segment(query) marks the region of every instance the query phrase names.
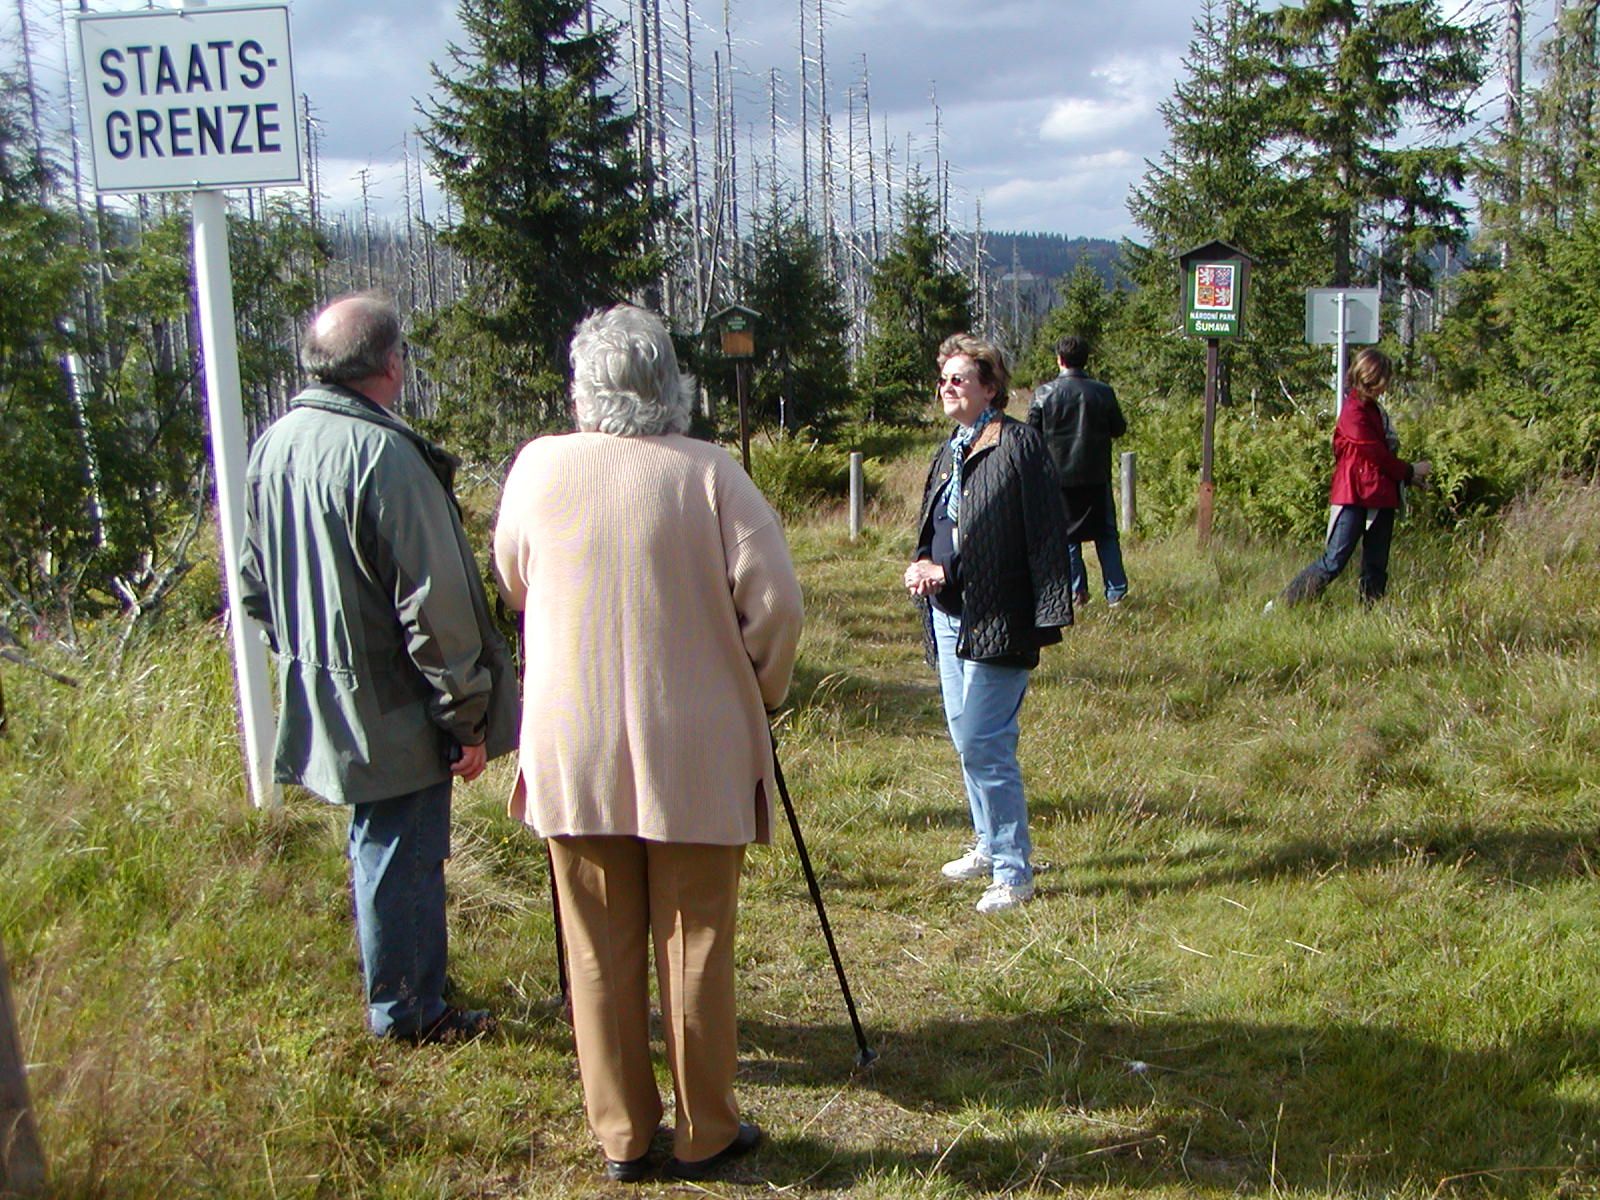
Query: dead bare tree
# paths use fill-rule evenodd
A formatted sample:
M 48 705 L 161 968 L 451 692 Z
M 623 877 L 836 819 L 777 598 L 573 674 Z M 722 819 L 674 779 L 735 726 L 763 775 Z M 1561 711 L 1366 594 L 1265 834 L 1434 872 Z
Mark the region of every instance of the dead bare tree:
M 690 200 L 690 227 L 693 256 L 692 280 L 694 305 L 694 327 L 699 329 L 707 312 L 706 261 L 704 238 L 705 216 L 702 203 L 695 70 L 692 33 L 693 17 L 690 0 L 683 0 L 683 41 L 688 141 L 688 161 Z
M 880 227 L 877 199 L 877 184 L 875 159 L 872 136 L 870 92 L 870 78 L 867 57 L 863 52 L 861 81 L 864 123 L 866 131 L 866 145 L 868 176 L 868 190 L 871 226 L 871 256 L 874 263 L 881 256 Z
M 735 107 L 735 62 L 733 53 L 731 0 L 724 0 L 723 25 L 727 68 L 726 109 L 725 124 L 728 158 L 729 199 L 731 226 L 734 243 L 742 245 L 739 200 L 737 137 L 737 121 Z
M 836 240 L 835 233 L 836 201 L 833 184 L 833 152 L 827 88 L 824 0 L 816 0 L 816 28 L 818 96 L 819 144 L 820 161 L 819 169 L 822 211 L 823 215 L 822 230 L 825 249 L 824 263 L 830 278 L 837 278 Z
M 1509 265 L 1512 256 L 1511 241 L 1521 224 L 1522 188 L 1522 169 L 1524 29 L 1523 0 L 1506 0 L 1504 44 L 1505 109 L 1504 119 L 1506 152 L 1504 198 L 1508 211 L 1499 248 L 1502 269 Z

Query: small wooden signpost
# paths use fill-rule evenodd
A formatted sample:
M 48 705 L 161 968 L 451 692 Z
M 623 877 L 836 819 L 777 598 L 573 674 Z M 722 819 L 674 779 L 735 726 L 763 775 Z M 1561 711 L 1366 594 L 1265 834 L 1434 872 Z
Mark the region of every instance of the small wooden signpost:
M 723 357 L 734 362 L 742 462 L 748 475 L 750 468 L 748 406 L 749 371 L 750 364 L 756 353 L 755 326 L 761 314 L 745 306 L 734 304 L 722 309 L 708 317 L 708 332 L 713 329 L 720 332 L 720 351 Z
M 1206 370 L 1201 471 L 1197 502 L 1197 532 L 1202 545 L 1209 540 L 1212 526 L 1214 495 L 1213 467 L 1215 414 L 1217 401 L 1220 352 L 1220 339 L 1238 337 L 1243 329 L 1243 310 L 1253 258 L 1241 250 L 1217 239 L 1191 249 L 1178 257 L 1184 276 L 1183 312 L 1185 333 L 1206 338 Z

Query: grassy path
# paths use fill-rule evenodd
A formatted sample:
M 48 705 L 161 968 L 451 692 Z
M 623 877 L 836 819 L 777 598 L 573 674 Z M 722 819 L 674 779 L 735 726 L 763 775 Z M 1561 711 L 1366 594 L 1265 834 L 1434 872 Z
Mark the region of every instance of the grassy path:
M 964 799 L 910 608 L 898 593 L 902 536 L 885 528 L 851 546 L 833 522 L 793 532 L 811 613 L 800 673 L 781 732 L 784 762 L 865 1021 L 883 1059 L 853 1076 L 854 1045 L 787 833 L 751 855 L 741 923 L 742 1100 L 775 1141 L 713 1194 L 883 1197 L 1037 1195 L 1600 1196 L 1600 495 L 1569 491 L 1514 512 L 1498 541 L 1472 546 L 1401 533 L 1391 601 L 1363 614 L 1346 580 L 1313 609 L 1260 616 L 1300 553 L 1221 543 L 1204 556 L 1182 540 L 1130 547 L 1133 598 L 1114 614 L 1096 602 L 1036 675 L 1023 715 L 1023 759 L 1041 874 L 1038 901 L 1003 919 L 974 914 L 975 890 L 936 882 L 967 833 Z M 627 1192 L 597 1180 L 566 1031 L 548 1004 L 556 986 L 542 853 L 501 814 L 506 766 L 458 796 L 452 915 L 454 970 L 464 995 L 503 1014 L 506 1033 L 484 1046 L 413 1051 L 375 1047 L 361 1034 L 338 814 L 302 798 L 276 814 L 249 811 L 234 748 L 226 644 L 214 631 L 190 629 L 73 694 L 20 672 L 6 675 L 13 731 L 0 742 L 0 930 L 11 958 L 45 1147 L 60 1196 L 584 1196 Z M 700 1190 L 649 1183 L 646 1195 Z

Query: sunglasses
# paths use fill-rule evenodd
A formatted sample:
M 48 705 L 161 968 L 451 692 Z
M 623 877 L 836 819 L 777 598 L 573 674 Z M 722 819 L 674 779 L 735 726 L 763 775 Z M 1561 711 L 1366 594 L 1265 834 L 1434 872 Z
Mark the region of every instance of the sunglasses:
M 975 375 L 959 374 L 945 375 L 940 376 L 938 382 L 939 386 L 948 386 L 959 387 L 963 386 L 965 382 L 976 379 Z

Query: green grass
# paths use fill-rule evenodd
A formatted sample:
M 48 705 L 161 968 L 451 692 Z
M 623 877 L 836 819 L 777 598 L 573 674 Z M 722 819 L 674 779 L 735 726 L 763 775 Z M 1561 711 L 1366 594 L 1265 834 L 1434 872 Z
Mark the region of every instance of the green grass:
M 936 868 L 968 835 L 960 780 L 900 577 L 915 463 L 887 465 L 875 525 L 854 545 L 833 516 L 791 530 L 810 611 L 800 670 L 780 731 L 783 761 L 879 1065 L 853 1074 L 854 1044 L 787 832 L 750 855 L 740 929 L 741 1101 L 774 1141 L 710 1194 L 960 1198 L 983 1196 L 1600 1196 L 1600 492 L 1556 487 L 1510 513 L 1495 536 L 1456 540 L 1406 527 L 1397 539 L 1391 599 L 1367 613 L 1346 578 L 1319 604 L 1262 618 L 1261 606 L 1314 549 L 1220 540 L 1203 553 L 1186 536 L 1128 546 L 1133 596 L 1115 613 L 1096 601 L 1036 674 L 1024 713 L 1022 750 L 1040 871 L 1038 901 L 1004 920 L 974 914 L 975 889 L 940 886 Z M 349 920 L 342 814 L 301 794 L 276 813 L 250 810 L 238 760 L 226 638 L 196 625 L 135 647 L 118 678 L 78 661 L 79 692 L 7 669 L 12 729 L 0 742 L 0 916 L 43 1139 L 58 1196 L 532 1197 L 628 1194 L 597 1179 L 598 1155 L 584 1127 L 569 1033 L 552 1006 L 556 977 L 542 849 L 502 814 L 508 766 L 458 792 L 452 891 L 453 972 L 466 999 L 498 1010 L 505 1033 L 479 1046 L 406 1051 L 364 1037 Z M 654 1182 L 642 1195 L 698 1191 Z

